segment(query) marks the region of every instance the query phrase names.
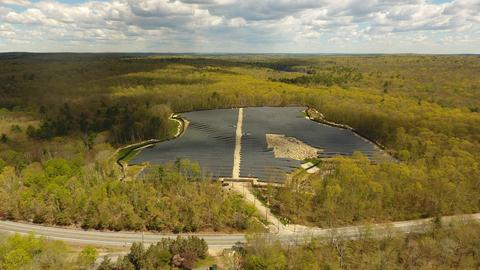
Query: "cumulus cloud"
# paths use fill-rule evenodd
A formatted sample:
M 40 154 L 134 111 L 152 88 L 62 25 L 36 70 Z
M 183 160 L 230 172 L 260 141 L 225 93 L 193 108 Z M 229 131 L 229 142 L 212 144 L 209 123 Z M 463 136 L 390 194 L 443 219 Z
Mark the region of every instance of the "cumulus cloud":
M 66 25 L 58 20 L 51 18 L 45 16 L 44 12 L 38 9 L 29 9 L 19 14 L 14 12 L 11 12 L 4 16 L 4 21 L 10 23 L 22 25 L 27 25 L 31 24 L 36 25 L 43 25 L 57 27 L 63 27 Z
M 64 4 L 49 0 L 32 3 L 26 0 L 0 0 L 1 5 L 28 7 L 22 11 L 16 11 L 8 7 L 0 6 L 0 42 L 32 44 L 35 39 L 67 46 L 77 46 L 88 44 L 130 44 L 131 48 L 159 48 L 154 44 L 160 44 L 166 48 L 199 49 L 241 51 L 250 47 L 253 53 L 257 48 L 265 48 L 266 52 L 271 52 L 272 48 L 289 48 L 293 46 L 314 52 L 322 42 L 339 45 L 364 44 L 386 44 L 396 39 L 404 45 L 431 42 L 435 44 L 459 43 L 458 38 L 437 38 L 434 43 L 430 37 L 439 33 L 462 33 L 463 44 L 469 44 L 478 41 L 480 25 L 480 2 L 476 0 L 455 0 L 451 3 L 433 4 L 424 0 L 221 0 L 133 0 L 87 1 L 75 4 Z M 145 45 L 139 46 L 139 42 Z
M 236 18 L 231 19 L 228 23 L 228 26 L 233 27 L 241 27 L 246 25 L 247 24 L 245 19 L 240 17 Z
M 14 6 L 27 7 L 32 5 L 32 3 L 27 0 L 0 0 L 0 5 L 7 5 Z
M 475 17 L 464 14 L 467 10 L 463 9 L 461 13 L 448 13 L 451 15 L 446 15 L 445 10 L 449 4 L 437 5 L 420 4 L 416 6 L 397 6 L 384 13 L 379 14 L 371 20 L 371 31 L 378 32 L 404 32 L 427 31 L 451 31 L 458 32 L 471 30 L 479 27 L 480 24 L 474 22 Z
M 348 16 L 361 17 L 367 18 L 372 16 L 379 12 L 386 11 L 394 7 L 399 6 L 419 5 L 423 3 L 423 0 L 340 0 L 338 1 L 333 1 L 330 9 L 329 10 L 328 15 L 333 16 Z
M 187 5 L 179 1 L 168 2 L 164 0 L 128 0 L 127 3 L 131 9 L 132 13 L 139 16 L 152 17 L 157 17 L 181 15 L 194 15 L 195 11 L 190 5 Z
M 26 40 L 11 39 L 7 39 L 7 42 L 13 44 L 30 44 L 30 41 Z

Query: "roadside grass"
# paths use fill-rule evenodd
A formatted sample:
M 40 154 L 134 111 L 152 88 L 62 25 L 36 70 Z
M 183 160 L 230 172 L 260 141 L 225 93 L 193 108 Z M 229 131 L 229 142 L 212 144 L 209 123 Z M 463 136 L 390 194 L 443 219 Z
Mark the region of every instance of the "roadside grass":
M 211 255 L 206 255 L 208 256 L 204 259 L 201 259 L 196 262 L 194 266 L 195 268 L 204 267 L 211 267 L 214 263 L 215 265 L 215 258 L 210 256 Z
M 107 246 L 106 251 L 107 253 L 122 252 L 123 250 L 124 249 L 116 248 L 108 248 Z
M 253 194 L 259 202 L 260 201 L 263 205 L 264 206 L 268 208 L 267 202 L 266 199 L 262 197 L 262 192 L 260 191 L 256 191 L 258 192 L 254 192 Z
M 259 192 L 254 193 L 254 195 L 258 201 L 260 201 L 263 205 L 269 209 L 270 209 L 270 213 L 278 219 L 282 224 L 286 226 L 286 225 L 290 223 L 282 217 L 280 216 L 276 213 L 271 211 L 271 210 L 268 206 L 266 200 L 262 198 L 262 194 L 259 190 Z M 269 222 L 260 216 L 258 215 L 254 215 L 257 219 L 265 225 L 268 226 L 269 224 L 273 224 L 270 222 Z
M 253 217 L 254 217 L 260 222 L 264 225 L 267 226 L 271 224 L 271 222 L 269 222 L 264 218 L 257 214 L 254 214 Z
M 289 223 L 287 220 L 280 216 L 275 213 L 272 212 L 273 215 L 285 226 L 287 226 Z
M 271 214 L 274 216 L 285 226 L 289 224 L 290 224 L 290 222 L 282 217 L 283 216 L 278 215 L 278 213 L 274 212 L 273 213 L 267 204 L 267 203 L 266 199 L 262 198 L 262 192 L 259 190 L 255 190 L 252 192 L 256 199 L 262 203 L 264 207 L 268 208 L 269 209 Z M 254 217 L 255 217 L 265 225 L 267 226 L 272 223 L 269 222 L 258 215 L 254 215 Z M 313 160 L 315 159 L 310 159 Z M 321 160 L 316 160 L 319 161 Z

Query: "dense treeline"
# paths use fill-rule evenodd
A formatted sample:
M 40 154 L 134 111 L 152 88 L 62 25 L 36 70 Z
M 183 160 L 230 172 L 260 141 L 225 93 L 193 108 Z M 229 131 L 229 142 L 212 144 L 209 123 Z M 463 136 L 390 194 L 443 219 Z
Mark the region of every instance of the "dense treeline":
M 88 134 L 89 138 L 93 138 L 96 134 L 103 132 L 108 137 L 108 142 L 116 145 L 131 142 L 148 140 L 149 139 L 159 139 L 168 138 L 172 131 L 172 122 L 168 121 L 171 112 L 169 108 L 164 105 L 156 105 L 152 106 L 148 103 L 143 106 L 129 106 L 119 107 L 118 104 L 110 107 L 104 103 L 95 111 L 90 113 L 86 112 L 81 112 L 79 116 L 72 114 L 69 106 L 66 102 L 60 110 L 60 114 L 56 121 L 52 119 L 47 115 L 43 116 L 42 123 L 39 128 L 29 125 L 26 130 L 28 137 L 32 139 L 39 138 L 45 140 L 50 140 L 55 137 L 64 136 L 77 132 L 84 134 Z M 90 148 L 92 143 L 87 141 Z
M 351 240 L 341 231 L 332 231 L 328 236 L 321 238 L 309 237 L 299 240 L 300 246 L 282 246 L 278 240 L 271 236 L 259 234 L 254 234 L 249 237 L 247 245 L 243 252 L 244 262 L 237 256 L 226 260 L 227 269 L 237 269 L 241 267 L 245 269 L 373 269 L 478 269 L 480 265 L 480 227 L 478 223 L 467 223 L 459 220 L 443 224 L 441 219 L 437 218 L 425 232 L 419 233 L 406 234 L 387 225 L 379 228 L 369 225 L 364 226 L 360 231 L 361 235 L 358 240 Z
M 239 195 L 227 194 L 220 184 L 205 178 L 196 163 L 192 164 L 186 159 L 170 163 L 166 166 L 147 166 L 147 181 L 134 181 L 122 182 L 115 178 L 115 169 L 109 169 L 107 161 L 96 162 L 90 168 L 83 166 L 83 157 L 79 155 L 68 161 L 61 158 L 48 160 L 42 164 L 32 163 L 23 170 L 20 176 L 16 175 L 13 167 L 4 167 L 0 179 L 0 213 L 2 218 L 27 220 L 36 223 L 43 223 L 63 225 L 73 225 L 87 229 L 112 230 L 139 230 L 185 232 L 194 232 L 208 230 L 244 230 L 250 226 L 251 219 L 256 210 L 253 205 L 247 205 Z
M 368 158 L 357 152 L 352 158 L 346 158 L 338 157 L 323 164 L 323 169 L 329 172 L 328 176 L 311 175 L 306 174 L 304 170 L 299 170 L 290 177 L 285 186 L 277 189 L 266 189 L 270 196 L 269 202 L 272 210 L 292 222 L 296 222 L 323 227 L 342 225 L 346 223 L 355 223 L 374 220 L 376 222 L 415 219 L 438 215 L 480 212 L 480 204 L 478 193 L 480 187 L 477 164 L 469 153 L 456 148 L 445 152 L 439 163 L 447 167 L 443 170 L 436 169 L 430 172 L 425 166 L 413 166 L 384 162 L 380 164 L 371 164 Z
M 348 89 L 347 83 L 351 81 L 353 82 L 357 82 L 363 79 L 362 73 L 357 73 L 352 76 L 352 74 L 358 69 L 347 67 L 333 67 L 329 67 L 324 70 L 320 68 L 323 72 L 321 74 L 311 73 L 314 75 L 309 75 L 301 76 L 293 78 L 281 78 L 277 79 L 273 78 L 268 79 L 274 82 L 277 81 L 284 83 L 308 85 L 312 83 L 312 84 L 316 85 L 320 84 L 329 87 L 335 84 L 341 87 Z

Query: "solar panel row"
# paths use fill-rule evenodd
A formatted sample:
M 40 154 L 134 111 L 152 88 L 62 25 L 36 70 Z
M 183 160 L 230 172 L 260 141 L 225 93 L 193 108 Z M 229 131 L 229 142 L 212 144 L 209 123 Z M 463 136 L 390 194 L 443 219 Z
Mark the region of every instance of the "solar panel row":
M 157 164 L 165 164 L 179 157 L 184 159 L 188 158 L 192 163 L 197 162 L 204 171 L 211 172 L 214 177 L 232 177 L 233 156 L 235 145 L 235 128 L 238 118 L 238 109 L 224 109 L 222 110 L 213 110 L 183 113 L 185 114 L 181 115 L 190 121 L 187 130 L 183 136 L 167 142 L 163 142 L 158 144 L 152 148 L 142 150 L 138 155 L 133 158 L 129 165 L 138 165 L 148 160 L 152 165 Z

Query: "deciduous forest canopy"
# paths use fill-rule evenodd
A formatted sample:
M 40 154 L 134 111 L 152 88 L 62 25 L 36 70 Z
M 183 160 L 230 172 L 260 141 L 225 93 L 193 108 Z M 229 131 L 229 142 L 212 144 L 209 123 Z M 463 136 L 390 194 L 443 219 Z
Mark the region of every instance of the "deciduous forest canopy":
M 272 210 L 288 220 L 321 226 L 354 223 L 366 220 L 387 221 L 480 211 L 480 180 L 478 176 L 478 163 L 480 159 L 480 96 L 480 57 L 472 55 L 459 56 L 427 55 L 346 55 L 339 56 L 285 55 L 150 55 L 128 54 L 41 54 L 9 53 L 0 55 L 0 217 L 50 224 L 72 225 L 87 228 L 167 231 L 242 230 L 250 226 L 253 207 L 246 204 L 237 196 L 224 196 L 218 183 L 212 183 L 205 174 L 200 181 L 191 181 L 192 169 L 197 176 L 199 167 L 187 160 L 173 162 L 166 167 L 150 167 L 151 182 L 120 182 L 123 173 L 115 162 L 115 149 L 133 143 L 153 139 L 166 139 L 174 136 L 177 128 L 169 118 L 172 113 L 192 110 L 255 106 L 307 105 L 321 112 L 327 120 L 351 126 L 384 146 L 400 163 L 372 163 L 360 154 L 351 157 L 340 157 L 323 166 L 331 173 L 323 178 L 318 174 L 306 176 L 302 169 L 295 173 L 282 189 L 270 189 Z

